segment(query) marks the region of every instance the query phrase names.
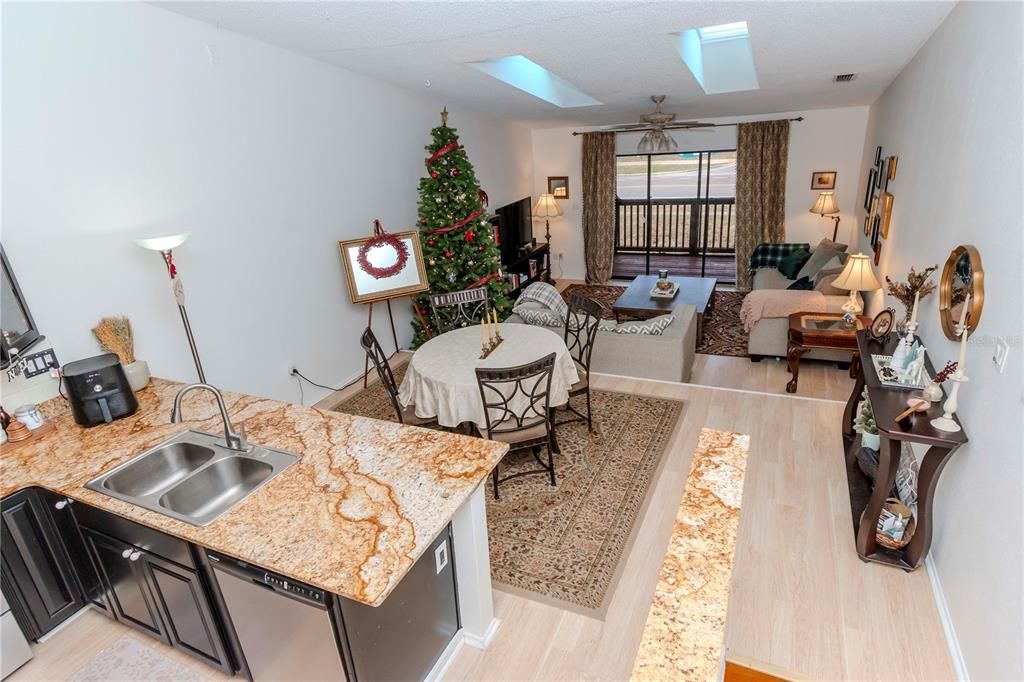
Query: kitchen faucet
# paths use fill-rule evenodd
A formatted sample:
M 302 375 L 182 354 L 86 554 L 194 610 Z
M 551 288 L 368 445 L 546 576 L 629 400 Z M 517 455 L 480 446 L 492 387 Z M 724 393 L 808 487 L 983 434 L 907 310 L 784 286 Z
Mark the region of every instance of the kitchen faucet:
M 245 436 L 244 425 L 240 427 L 239 431 L 235 432 L 229 418 L 223 397 L 219 390 L 210 384 L 202 383 L 193 383 L 182 388 L 176 396 L 170 417 L 171 423 L 178 423 L 182 422 L 181 413 L 181 402 L 185 394 L 194 389 L 204 389 L 213 393 L 217 401 L 223 422 L 225 446 L 229 449 L 246 453 L 250 448 Z

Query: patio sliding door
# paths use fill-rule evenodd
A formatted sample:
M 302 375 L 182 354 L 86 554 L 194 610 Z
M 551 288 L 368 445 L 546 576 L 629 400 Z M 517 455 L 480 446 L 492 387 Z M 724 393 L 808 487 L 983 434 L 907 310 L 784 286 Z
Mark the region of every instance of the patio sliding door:
M 654 274 L 663 267 L 675 275 L 716 277 L 722 282 L 732 282 L 735 278 L 735 150 L 617 156 L 617 200 L 615 246 L 613 277 L 631 279 L 639 275 Z

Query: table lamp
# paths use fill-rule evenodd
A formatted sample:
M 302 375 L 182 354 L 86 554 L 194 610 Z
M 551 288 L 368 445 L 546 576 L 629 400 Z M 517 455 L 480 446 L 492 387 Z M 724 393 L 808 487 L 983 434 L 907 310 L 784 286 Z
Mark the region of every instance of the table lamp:
M 533 210 L 533 216 L 537 218 L 545 218 L 545 239 L 549 244 L 551 239 L 549 224 L 549 219 L 553 217 L 558 217 L 562 215 L 562 211 L 555 198 L 552 194 L 547 193 L 541 195 Z
M 191 233 L 186 232 L 177 234 L 137 239 L 136 244 L 148 250 L 160 252 L 164 260 L 172 285 L 172 290 L 179 309 L 180 314 L 200 382 L 206 383 L 205 377 L 195 343 L 186 309 L 182 281 L 177 275 L 177 269 L 173 259 L 173 249 L 184 243 L 189 237 Z
M 833 241 L 837 240 L 838 226 L 840 221 L 839 210 L 834 196 L 834 192 L 827 191 L 825 192 L 820 192 L 815 202 L 809 212 L 816 213 L 823 217 L 827 215 L 831 217 L 834 221 Z
M 834 287 L 848 290 L 850 294 L 849 300 L 841 306 L 844 313 L 843 321 L 852 326 L 856 326 L 856 317 L 863 312 L 863 304 L 858 291 L 873 291 L 879 289 L 881 285 L 874 274 L 871 265 L 871 258 L 863 253 L 857 253 L 849 257 L 843 270 L 832 283 Z

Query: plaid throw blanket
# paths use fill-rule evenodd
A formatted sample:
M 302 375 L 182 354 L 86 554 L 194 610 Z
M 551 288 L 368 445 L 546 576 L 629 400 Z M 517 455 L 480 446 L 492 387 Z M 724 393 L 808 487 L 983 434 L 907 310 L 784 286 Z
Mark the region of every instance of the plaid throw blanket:
M 800 248 L 810 251 L 810 245 L 806 243 L 762 243 L 755 248 L 750 257 L 748 273 L 752 275 L 759 269 L 768 267 L 775 268 L 792 252 Z

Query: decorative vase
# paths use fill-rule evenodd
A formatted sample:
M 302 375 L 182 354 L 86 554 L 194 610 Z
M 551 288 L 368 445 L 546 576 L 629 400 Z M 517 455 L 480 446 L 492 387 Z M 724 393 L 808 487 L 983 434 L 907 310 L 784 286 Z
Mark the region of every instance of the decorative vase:
M 136 392 L 141 390 L 149 383 L 151 376 L 147 361 L 138 360 L 123 366 L 127 379 L 132 390 Z
M 880 435 L 876 433 L 868 433 L 862 432 L 861 437 L 861 445 L 863 448 L 867 448 L 878 451 L 880 447 Z
M 942 390 L 939 384 L 934 381 L 928 381 L 924 389 L 922 389 L 922 397 L 932 402 L 937 402 L 941 400 L 943 396 Z

